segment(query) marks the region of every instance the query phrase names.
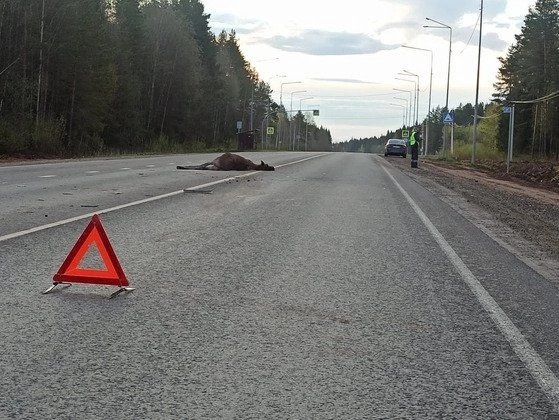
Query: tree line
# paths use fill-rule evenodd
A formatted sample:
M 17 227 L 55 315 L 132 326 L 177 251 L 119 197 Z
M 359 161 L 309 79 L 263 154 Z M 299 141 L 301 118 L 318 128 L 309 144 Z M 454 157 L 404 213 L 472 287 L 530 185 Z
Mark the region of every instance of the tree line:
M 535 6 L 529 10 L 520 33 L 515 36 L 515 43 L 510 47 L 506 56 L 500 59 L 501 64 L 496 85 L 495 102 L 505 105 L 515 104 L 515 150 L 536 157 L 552 157 L 559 158 L 559 0 L 537 0 Z M 508 130 L 508 117 L 502 117 L 499 122 L 501 146 L 504 147 L 505 134 Z
M 234 31 L 213 34 L 203 4 L 197 0 L 0 0 L 0 154 L 71 156 L 118 152 L 158 152 L 232 149 L 236 147 L 237 122 L 242 121 L 242 130 L 258 130 L 255 136 L 266 144 L 284 148 L 296 147 L 302 150 L 331 150 L 331 136 L 327 129 L 315 125 L 310 115 L 290 116 L 270 98 L 272 91 L 242 54 Z M 264 122 L 276 129 L 273 138 L 261 132 Z
M 510 114 L 504 113 L 504 107 L 515 106 L 514 130 L 514 154 L 535 159 L 559 159 L 559 0 L 537 0 L 525 18 L 520 34 L 516 35 L 514 44 L 510 46 L 506 56 L 501 58 L 493 99 L 489 104 L 478 103 L 477 113 L 479 118 L 478 131 L 479 148 L 481 152 L 491 156 L 492 151 L 502 153 L 507 150 Z M 460 104 L 454 111 L 454 138 L 457 149 L 462 152 L 462 157 L 470 156 L 473 131 L 474 106 L 470 103 Z M 436 107 L 428 115 L 421 125 L 429 124 L 429 153 L 449 153 L 449 144 L 443 151 L 443 119 L 447 112 L 446 108 Z M 335 145 L 335 150 L 345 151 L 381 153 L 387 140 L 394 137 L 400 138 L 401 130 L 395 130 L 378 137 L 351 140 Z

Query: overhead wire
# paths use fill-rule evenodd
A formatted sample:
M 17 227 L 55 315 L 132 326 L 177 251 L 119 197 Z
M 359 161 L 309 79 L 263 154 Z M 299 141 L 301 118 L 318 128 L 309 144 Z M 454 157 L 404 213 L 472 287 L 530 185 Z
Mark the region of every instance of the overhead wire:
M 458 54 L 460 55 L 467 49 L 470 44 L 471 40 L 473 36 L 476 31 L 477 27 L 479 23 L 481 14 L 478 14 L 478 15 L 475 26 L 474 27 L 467 43 L 463 50 Z
M 533 104 L 548 101 L 557 97 L 559 97 L 559 91 L 556 91 L 537 99 L 524 101 L 517 100 L 515 101 L 507 101 L 514 104 Z

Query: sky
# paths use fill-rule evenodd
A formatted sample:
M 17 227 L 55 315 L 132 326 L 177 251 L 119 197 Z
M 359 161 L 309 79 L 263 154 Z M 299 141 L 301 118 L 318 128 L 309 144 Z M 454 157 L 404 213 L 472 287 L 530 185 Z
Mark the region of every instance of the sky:
M 313 118 L 315 124 L 329 129 L 334 142 L 382 135 L 401 126 L 415 101 L 414 92 L 419 81 L 418 119 L 423 121 L 428 111 L 431 65 L 431 52 L 407 48 L 401 45 L 431 50 L 433 57 L 431 95 L 432 108 L 446 104 L 450 32 L 447 28 L 424 28 L 424 25 L 440 26 L 426 20 L 426 16 L 452 28 L 452 48 L 448 99 L 449 109 L 467 103 L 475 103 L 478 52 L 480 0 L 346 0 L 342 2 L 318 0 L 284 0 L 280 2 L 256 0 L 201 0 L 210 19 L 211 30 L 217 35 L 222 31 L 235 31 L 242 53 L 255 69 L 261 79 L 271 85 L 273 99 L 289 110 L 319 110 L 319 116 Z M 505 57 L 515 35 L 520 33 L 525 17 L 536 0 L 486 0 L 484 4 L 479 94 L 479 102 L 490 102 L 499 66 L 498 57 Z M 417 76 L 399 75 L 408 72 Z

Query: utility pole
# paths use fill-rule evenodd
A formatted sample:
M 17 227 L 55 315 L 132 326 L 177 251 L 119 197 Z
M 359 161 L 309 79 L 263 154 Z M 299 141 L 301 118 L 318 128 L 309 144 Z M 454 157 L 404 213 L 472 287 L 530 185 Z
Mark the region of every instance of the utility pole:
M 426 133 L 424 147 L 424 155 L 428 154 L 429 130 L 429 119 L 431 112 L 431 105 L 432 89 L 433 67 L 433 51 L 429 49 L 415 47 L 404 45 L 401 47 L 417 50 L 428 52 L 430 53 L 430 75 L 429 92 L 428 109 L 426 123 Z
M 431 21 L 436 23 L 441 26 L 424 25 L 423 27 L 430 28 L 449 29 L 449 43 L 448 66 L 447 78 L 446 101 L 445 106 L 446 112 L 450 112 L 448 107 L 449 99 L 449 87 L 451 67 L 452 42 L 452 27 L 448 25 L 427 17 L 426 20 Z M 446 142 L 447 138 L 446 131 L 446 124 L 443 130 L 443 152 L 446 156 Z
M 480 31 L 479 35 L 478 56 L 478 64 L 477 71 L 476 90 L 474 111 L 473 136 L 472 145 L 472 150 L 471 163 L 474 164 L 475 160 L 477 135 L 478 105 L 479 97 L 479 89 L 480 67 L 481 52 L 482 40 L 482 35 L 483 13 L 483 0 L 481 0 L 480 17 Z

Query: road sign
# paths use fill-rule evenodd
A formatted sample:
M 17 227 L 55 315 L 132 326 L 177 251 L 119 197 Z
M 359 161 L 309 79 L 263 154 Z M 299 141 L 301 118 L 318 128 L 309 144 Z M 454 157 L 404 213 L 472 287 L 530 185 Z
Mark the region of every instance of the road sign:
M 313 110 L 313 116 L 319 116 L 319 110 Z
M 237 129 L 239 133 L 242 128 L 242 121 L 237 121 Z
M 402 138 L 409 138 L 410 132 L 409 134 L 409 130 L 402 130 Z
M 451 112 L 448 112 L 445 116 L 443 120 L 443 123 L 447 124 L 451 124 L 455 121 L 454 120 L 453 116 Z
M 505 106 L 504 108 L 503 106 L 503 113 L 508 114 L 510 114 L 512 109 L 513 108 L 509 106 Z
M 274 127 L 267 127 L 267 134 L 269 135 L 273 135 L 274 133 Z

